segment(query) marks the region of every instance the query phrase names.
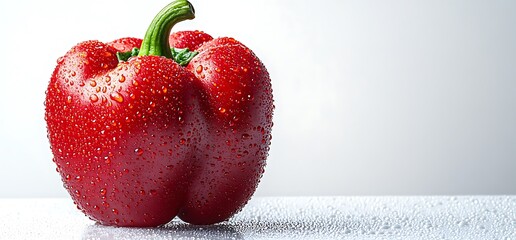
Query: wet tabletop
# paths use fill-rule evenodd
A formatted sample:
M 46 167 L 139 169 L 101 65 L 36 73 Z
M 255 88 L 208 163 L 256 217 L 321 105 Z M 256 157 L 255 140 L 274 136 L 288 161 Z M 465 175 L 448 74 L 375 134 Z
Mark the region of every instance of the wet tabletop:
M 179 239 L 504 239 L 516 239 L 516 196 L 467 196 L 405 197 L 278 197 L 254 198 L 243 210 L 229 221 L 214 226 L 194 226 L 175 220 L 160 228 L 119 228 L 102 226 L 94 223 L 77 210 L 70 199 L 0 199 L 0 239 Z

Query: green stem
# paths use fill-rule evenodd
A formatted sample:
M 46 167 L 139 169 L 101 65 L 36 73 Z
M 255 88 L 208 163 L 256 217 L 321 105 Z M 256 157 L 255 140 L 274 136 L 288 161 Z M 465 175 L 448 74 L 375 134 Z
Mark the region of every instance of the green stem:
M 190 61 L 198 54 L 198 52 L 192 51 L 191 51 L 187 48 L 180 49 L 178 48 L 171 48 L 170 50 L 172 55 L 172 59 L 177 63 L 182 66 L 187 66 Z M 138 56 L 140 50 L 138 48 L 134 48 L 130 51 L 124 52 L 117 52 L 116 55 L 119 61 L 120 62 L 124 62 L 129 60 L 129 58 L 133 57 Z
M 177 23 L 184 20 L 193 19 L 195 16 L 195 12 L 191 3 L 186 0 L 178 0 L 169 4 L 158 13 L 151 23 L 146 33 L 141 46 L 138 56 L 145 56 L 149 55 L 162 56 L 169 58 L 173 58 L 170 48 L 169 37 L 172 27 Z

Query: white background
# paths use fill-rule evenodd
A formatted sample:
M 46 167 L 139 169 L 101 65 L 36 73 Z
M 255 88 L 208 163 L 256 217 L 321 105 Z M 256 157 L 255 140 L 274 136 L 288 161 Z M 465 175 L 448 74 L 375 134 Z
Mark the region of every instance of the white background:
M 268 67 L 273 83 L 276 111 L 274 117 L 273 139 L 267 169 L 256 195 L 357 195 L 454 194 L 516 194 L 516 1 L 498 0 L 492 1 L 454 0 L 428 1 L 396 0 L 318 1 L 286 0 L 282 1 L 192 0 L 196 10 L 197 19 L 178 24 L 174 30 L 201 29 L 215 36 L 232 36 L 250 46 Z M 0 197 L 53 197 L 66 195 L 52 161 L 44 121 L 44 93 L 57 59 L 78 42 L 94 39 L 105 41 L 127 36 L 142 37 L 153 17 L 168 1 L 103 0 L 81 1 L 38 1 L 22 0 L 0 2 L 0 169 Z

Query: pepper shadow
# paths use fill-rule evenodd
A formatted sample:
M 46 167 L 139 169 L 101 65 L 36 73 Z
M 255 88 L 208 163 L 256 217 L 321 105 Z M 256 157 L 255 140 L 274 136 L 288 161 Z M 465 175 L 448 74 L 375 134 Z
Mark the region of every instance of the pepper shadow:
M 96 223 L 86 227 L 83 233 L 82 240 L 108 240 L 131 239 L 243 239 L 242 235 L 231 226 L 225 225 L 224 223 L 215 225 L 207 225 L 205 226 L 193 225 L 174 219 L 174 220 L 162 226 L 154 228 L 136 228 L 120 227 L 106 226 Z

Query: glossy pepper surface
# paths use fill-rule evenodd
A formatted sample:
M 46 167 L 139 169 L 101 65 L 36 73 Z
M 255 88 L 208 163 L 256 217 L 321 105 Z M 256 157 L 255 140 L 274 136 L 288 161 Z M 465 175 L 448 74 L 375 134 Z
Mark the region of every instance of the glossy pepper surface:
M 172 26 L 179 21 L 194 18 L 194 9 L 188 1 L 180 0 L 167 5 L 153 20 L 143 40 L 135 38 L 123 38 L 107 43 L 88 41 L 78 44 L 59 59 L 48 86 L 45 103 L 45 116 L 52 153 L 65 187 L 80 210 L 92 219 L 106 225 L 127 226 L 156 226 L 167 223 L 176 216 L 191 224 L 211 224 L 226 220 L 239 211 L 252 196 L 263 173 L 271 139 L 273 104 L 271 82 L 266 68 L 251 50 L 235 39 L 226 37 L 213 39 L 210 35 L 199 31 L 186 31 L 170 34 Z

